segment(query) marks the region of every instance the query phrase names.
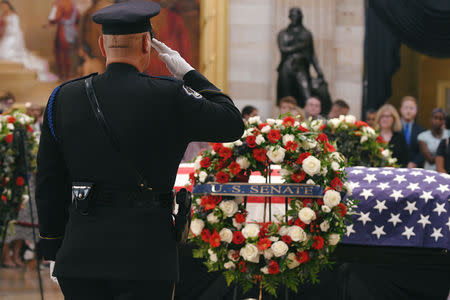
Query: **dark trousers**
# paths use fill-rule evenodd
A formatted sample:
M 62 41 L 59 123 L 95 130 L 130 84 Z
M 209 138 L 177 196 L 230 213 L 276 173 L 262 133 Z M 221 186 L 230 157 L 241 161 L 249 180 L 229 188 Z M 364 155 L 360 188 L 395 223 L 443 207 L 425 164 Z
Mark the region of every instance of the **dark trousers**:
M 147 281 L 131 280 L 112 280 L 90 279 L 68 278 L 58 278 L 58 281 L 66 300 L 135 300 L 148 299 L 169 300 L 173 299 L 174 289 L 174 281 L 154 280 Z

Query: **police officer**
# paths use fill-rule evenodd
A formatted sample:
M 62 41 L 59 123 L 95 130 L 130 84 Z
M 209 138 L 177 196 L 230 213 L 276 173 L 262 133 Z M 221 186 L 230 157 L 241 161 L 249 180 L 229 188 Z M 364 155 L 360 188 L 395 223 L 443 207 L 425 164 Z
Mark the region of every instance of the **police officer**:
M 50 98 L 46 109 L 38 156 L 37 190 L 36 195 L 43 255 L 46 260 L 56 260 L 53 275 L 57 277 L 66 299 L 112 299 L 119 296 L 123 299 L 171 299 L 178 276 L 178 262 L 173 220 L 171 215 L 173 199 L 171 191 L 174 185 L 178 166 L 188 144 L 193 141 L 230 142 L 241 137 L 244 127 L 240 114 L 231 99 L 190 66 L 177 52 L 151 37 L 150 18 L 159 13 L 159 4 L 146 1 L 129 1 L 109 6 L 95 13 L 92 20 L 102 25 L 103 34 L 99 39 L 100 48 L 106 59 L 107 68 L 104 73 L 70 81 L 55 89 Z M 148 66 L 152 45 L 174 76 L 169 78 L 150 77 L 142 73 Z M 96 100 L 100 111 L 94 110 Z

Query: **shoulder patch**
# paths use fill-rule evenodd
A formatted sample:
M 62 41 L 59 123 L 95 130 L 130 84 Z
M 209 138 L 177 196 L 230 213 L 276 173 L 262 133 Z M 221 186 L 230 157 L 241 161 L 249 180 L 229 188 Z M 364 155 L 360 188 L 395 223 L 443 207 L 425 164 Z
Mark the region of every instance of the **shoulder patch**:
M 168 76 L 152 76 L 144 73 L 140 73 L 141 76 L 154 79 L 168 80 L 169 81 L 178 82 L 178 80 L 176 78 Z
M 191 96 L 198 99 L 202 99 L 204 97 L 197 92 L 188 86 L 184 85 L 182 87 L 185 93 L 189 96 Z
M 60 89 L 64 86 L 68 84 L 76 81 L 85 79 L 89 77 L 97 75 L 99 73 L 93 73 L 86 76 L 78 78 L 73 79 L 63 83 L 55 88 L 49 98 L 47 110 L 47 116 L 50 130 L 52 135 L 56 142 L 58 140 L 55 132 L 53 116 L 53 112 L 55 101 L 55 99 Z

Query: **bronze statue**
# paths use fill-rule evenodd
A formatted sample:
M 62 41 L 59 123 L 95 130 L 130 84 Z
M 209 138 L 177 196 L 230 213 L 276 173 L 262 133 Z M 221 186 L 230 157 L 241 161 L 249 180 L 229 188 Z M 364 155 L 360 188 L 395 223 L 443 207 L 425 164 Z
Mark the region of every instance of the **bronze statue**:
M 304 107 L 305 101 L 314 94 L 320 98 L 322 102 L 322 109 L 326 111 L 328 102 L 331 100 L 322 98 L 329 98 L 327 85 L 324 79 L 323 73 L 319 65 L 314 51 L 313 38 L 311 32 L 302 25 L 303 15 L 301 9 L 297 7 L 292 7 L 289 12 L 289 17 L 291 22 L 287 28 L 279 32 L 278 37 L 278 44 L 281 54 L 281 61 L 278 68 L 279 73 L 277 87 L 277 105 L 281 98 L 288 96 L 292 96 L 296 98 L 299 106 Z M 311 78 L 310 69 L 311 63 L 315 69 L 319 78 Z

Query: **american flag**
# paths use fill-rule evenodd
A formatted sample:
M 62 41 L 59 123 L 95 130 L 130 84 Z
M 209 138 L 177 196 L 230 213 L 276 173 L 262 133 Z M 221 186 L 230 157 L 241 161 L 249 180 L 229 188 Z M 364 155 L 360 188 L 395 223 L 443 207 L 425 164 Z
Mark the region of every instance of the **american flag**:
M 353 223 L 347 226 L 347 232 L 343 239 L 342 243 L 364 245 L 418 247 L 450 249 L 450 175 L 419 169 L 351 167 L 346 169 L 349 183 L 353 188 L 352 197 L 360 201 L 356 210 L 356 214 L 352 217 Z M 264 197 L 249 197 L 247 208 L 249 212 L 248 220 L 263 221 Z M 194 171 L 193 164 L 182 164 L 179 168 L 175 188 L 179 189 L 188 183 L 189 173 Z M 273 197 L 272 202 L 272 216 L 283 215 L 285 211 L 284 198 Z M 282 183 L 278 166 L 272 166 L 271 183 Z M 262 183 L 266 180 L 258 173 L 252 173 L 249 183 Z

